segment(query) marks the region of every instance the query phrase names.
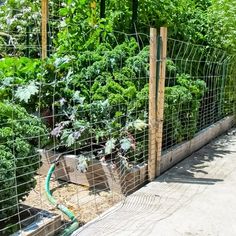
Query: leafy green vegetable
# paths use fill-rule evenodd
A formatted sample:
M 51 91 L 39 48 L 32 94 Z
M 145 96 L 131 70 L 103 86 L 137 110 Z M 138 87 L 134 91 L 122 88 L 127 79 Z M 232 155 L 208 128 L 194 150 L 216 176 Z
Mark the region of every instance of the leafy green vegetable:
M 141 131 L 147 127 L 147 124 L 143 121 L 139 119 L 138 119 L 134 121 L 133 124 L 134 128 L 140 131 Z
M 1 189 L 5 191 L 0 191 L 0 196 L 1 200 L 0 205 L 1 210 L 0 215 L 1 219 L 7 219 L 11 216 L 16 213 L 18 206 L 20 200 L 24 199 L 35 185 L 34 174 L 35 176 L 37 170 L 40 166 L 40 159 L 35 148 L 38 147 L 38 138 L 41 137 L 42 146 L 47 142 L 46 133 L 46 128 L 38 118 L 28 114 L 24 108 L 10 103 L 4 103 L 0 102 L 0 175 Z
M 128 151 L 131 147 L 131 143 L 130 139 L 126 138 L 120 140 L 121 145 L 121 149 L 125 150 L 123 151 Z
M 164 137 L 163 143 L 167 144 L 172 143 L 178 143 L 184 140 L 188 140 L 193 137 L 197 130 L 198 129 L 197 124 L 199 115 L 199 111 L 201 103 L 203 96 L 206 91 L 206 83 L 202 80 L 197 79 L 197 80 L 192 79 L 189 75 L 183 74 L 177 76 L 177 82 L 175 86 L 165 88 L 165 96 L 164 119 L 164 129 L 166 133 Z
M 22 87 L 18 87 L 15 95 L 20 101 L 24 101 L 24 102 L 28 103 L 28 102 L 32 95 L 34 95 L 38 94 L 39 90 L 38 89 L 38 85 L 37 87 L 34 81 L 31 81 L 29 85 Z
M 105 154 L 111 154 L 113 149 L 115 148 L 115 145 L 116 141 L 113 137 L 112 139 L 108 140 L 105 145 Z

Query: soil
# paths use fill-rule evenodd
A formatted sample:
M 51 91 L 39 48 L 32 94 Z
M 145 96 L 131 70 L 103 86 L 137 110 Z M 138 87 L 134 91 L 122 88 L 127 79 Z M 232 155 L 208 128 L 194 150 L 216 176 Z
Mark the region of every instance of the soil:
M 51 179 L 50 185 L 52 193 L 54 197 L 57 201 L 70 209 L 74 213 L 81 224 L 84 224 L 88 222 L 98 216 L 106 210 L 123 199 L 121 195 L 107 191 L 95 191 L 93 188 L 92 190 L 85 186 L 77 185 L 72 183 L 60 182 Z M 68 221 L 68 218 L 59 211 L 56 207 L 52 206 L 48 200 L 44 189 L 45 181 L 45 176 L 37 175 L 35 178 L 37 183 L 35 188 L 30 192 L 28 196 L 23 203 L 31 207 L 39 208 L 54 213 L 61 215 L 62 221 Z

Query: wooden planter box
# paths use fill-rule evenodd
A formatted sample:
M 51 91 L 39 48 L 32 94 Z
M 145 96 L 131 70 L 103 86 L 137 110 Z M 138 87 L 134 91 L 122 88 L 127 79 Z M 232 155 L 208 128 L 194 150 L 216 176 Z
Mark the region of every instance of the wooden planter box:
M 106 175 L 105 177 L 104 171 L 100 162 L 96 160 L 94 160 L 93 164 L 89 166 L 87 172 L 83 173 L 77 168 L 79 161 L 76 155 L 68 155 L 66 154 L 61 157 L 59 162 L 55 169 L 54 176 L 55 179 L 73 183 L 90 187 L 97 187 L 101 189 L 107 189 L 108 185 L 107 184 Z M 37 174 L 46 175 L 48 171 L 52 162 L 61 154 L 46 150 L 39 150 L 40 153 L 42 157 L 42 165 Z
M 40 175 L 46 176 L 50 167 L 52 162 L 61 154 L 57 153 L 52 152 L 54 151 L 49 151 L 45 150 L 41 149 L 43 150 L 39 150 L 41 157 L 42 166 L 39 168 L 38 173 Z M 69 181 L 69 177 L 67 172 L 66 169 L 66 164 L 64 158 L 61 158 L 52 176 L 57 180 L 60 180 Z
M 127 195 L 133 192 L 146 183 L 147 179 L 147 164 L 139 165 L 138 165 L 134 167 L 128 172 L 122 173 L 121 169 L 118 167 L 119 168 L 114 168 L 112 164 L 110 163 L 105 162 L 101 164 L 105 173 L 110 190 L 117 193 Z
M 43 236 L 47 235 L 49 236 L 53 236 L 57 235 L 58 231 L 59 229 L 60 231 L 61 221 L 61 216 L 56 214 L 47 212 L 47 211 L 35 208 L 34 208 L 24 205 L 19 206 L 24 209 L 23 210 L 23 211 L 27 211 L 30 215 L 30 217 L 29 218 L 21 219 L 21 230 L 11 235 L 12 236 Z
M 88 171 L 82 174 L 77 168 L 79 161 L 76 155 L 63 155 L 60 159 L 58 164 L 54 173 L 54 177 L 56 180 L 60 180 L 90 187 L 94 187 L 105 190 L 110 190 L 117 193 L 126 195 L 131 193 L 135 191 L 147 181 L 147 164 L 139 165 L 133 167 L 130 171 L 123 173 L 120 168 L 113 168 L 113 165 L 109 162 L 102 162 L 96 161 L 88 167 Z M 46 175 L 51 164 L 60 154 L 45 150 L 39 150 L 41 155 L 43 164 L 39 170 L 37 174 Z

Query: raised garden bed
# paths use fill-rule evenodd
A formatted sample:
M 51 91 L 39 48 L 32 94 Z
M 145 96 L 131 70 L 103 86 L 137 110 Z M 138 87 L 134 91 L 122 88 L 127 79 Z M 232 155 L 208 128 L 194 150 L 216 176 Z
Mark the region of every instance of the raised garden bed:
M 96 187 L 100 189 L 106 189 L 121 194 L 128 194 L 134 191 L 139 187 L 146 182 L 147 178 L 147 164 L 136 165 L 128 171 L 122 171 L 120 167 L 114 168 L 114 165 L 110 162 L 103 162 L 96 160 L 93 161 L 93 164 L 88 166 L 87 172 L 83 173 L 77 168 L 79 161 L 76 155 L 62 155 L 56 169 L 54 173 L 54 177 L 56 180 L 60 180 L 90 187 Z M 44 150 L 40 150 L 41 155 L 43 164 L 38 173 L 42 175 L 46 175 L 51 164 L 61 154 L 50 151 Z
M 106 176 L 109 187 L 111 191 L 118 193 L 127 195 L 135 191 L 147 181 L 147 164 L 137 165 L 133 167 L 128 171 L 124 171 L 119 167 L 114 167 L 114 164 L 110 162 L 103 162 L 102 165 L 104 172 Z
M 7 226 L 12 225 L 12 229 L 8 229 L 6 232 L 6 225 L 2 222 L 0 220 L 1 224 L 0 231 L 0 235 L 23 236 L 53 236 L 57 234 L 58 233 L 58 229 L 60 229 L 61 223 L 61 216 L 53 213 L 50 213 L 47 211 L 21 204 L 19 207 L 19 215 L 15 216 L 8 220 L 7 225 Z M 12 230 L 18 228 L 22 229 L 12 234 L 8 232 L 14 231 Z M 2 226 L 5 230 L 1 231 Z
M 167 170 L 182 160 L 201 148 L 212 140 L 219 136 L 228 130 L 234 125 L 235 125 L 235 116 L 228 116 L 215 123 L 199 132 L 190 140 L 179 144 L 163 152 L 161 160 L 161 173 L 165 172 Z
M 66 155 L 68 154 L 63 155 L 59 153 L 56 153 L 52 151 L 44 150 L 39 150 L 42 157 L 42 165 L 37 174 L 46 175 L 51 164 L 53 162 L 57 159 L 60 154 L 61 157 L 59 162 L 54 173 L 55 179 L 73 183 L 90 187 L 96 187 L 104 189 L 107 188 L 107 181 L 101 164 L 98 160 L 93 160 L 92 164 L 88 165 L 87 171 L 83 173 L 79 170 L 78 166 L 79 164 L 79 160 L 76 155 Z

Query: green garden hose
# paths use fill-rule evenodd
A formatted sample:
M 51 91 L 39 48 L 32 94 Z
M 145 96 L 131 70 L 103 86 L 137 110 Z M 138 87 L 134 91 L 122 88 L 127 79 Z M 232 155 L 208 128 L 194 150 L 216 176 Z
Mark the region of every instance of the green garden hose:
M 71 221 L 72 224 L 63 231 L 60 235 L 63 236 L 68 236 L 72 234 L 77 228 L 78 230 L 79 224 L 79 223 L 74 214 L 66 207 L 62 205 L 57 203 L 56 199 L 52 196 L 50 189 L 50 181 L 52 174 L 53 173 L 55 169 L 56 163 L 53 163 L 50 168 L 47 174 L 45 185 L 45 188 L 48 200 L 62 212 L 66 215 L 68 216 Z

